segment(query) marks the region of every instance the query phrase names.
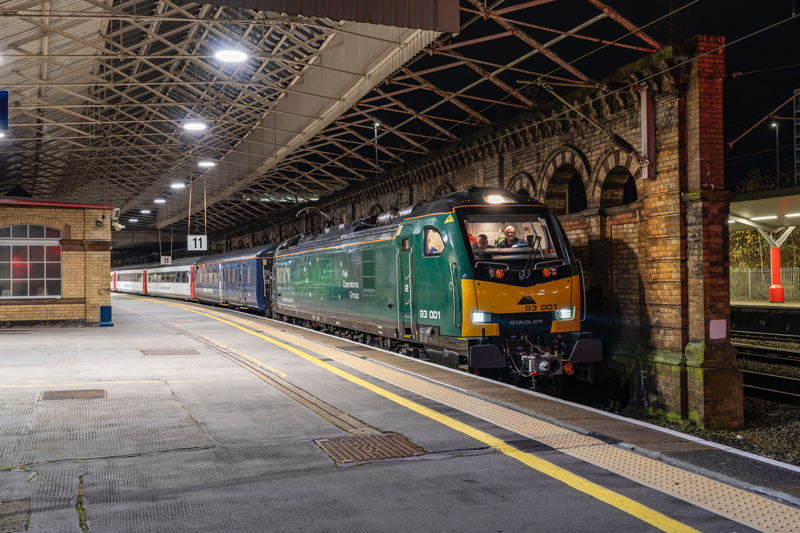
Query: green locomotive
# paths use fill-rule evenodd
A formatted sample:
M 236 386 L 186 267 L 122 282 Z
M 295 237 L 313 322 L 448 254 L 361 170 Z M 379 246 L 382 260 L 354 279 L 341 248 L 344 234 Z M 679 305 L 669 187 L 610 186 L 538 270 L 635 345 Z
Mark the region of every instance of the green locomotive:
M 557 391 L 564 375 L 591 380 L 591 363 L 602 360 L 600 342 L 581 332 L 581 315 L 584 310 L 582 273 L 556 217 L 543 205 L 496 188 L 474 188 L 447 195 L 425 204 L 331 228 L 321 234 L 297 236 L 281 244 L 274 255 L 271 316 L 381 347 L 478 374 L 494 376 L 539 390 Z

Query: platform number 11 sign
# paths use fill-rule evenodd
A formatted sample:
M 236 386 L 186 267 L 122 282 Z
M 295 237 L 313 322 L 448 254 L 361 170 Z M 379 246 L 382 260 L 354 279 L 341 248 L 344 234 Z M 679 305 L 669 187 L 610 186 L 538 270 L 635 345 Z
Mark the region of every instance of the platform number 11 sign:
M 187 251 L 207 251 L 207 235 L 196 235 L 192 236 L 188 236 Z

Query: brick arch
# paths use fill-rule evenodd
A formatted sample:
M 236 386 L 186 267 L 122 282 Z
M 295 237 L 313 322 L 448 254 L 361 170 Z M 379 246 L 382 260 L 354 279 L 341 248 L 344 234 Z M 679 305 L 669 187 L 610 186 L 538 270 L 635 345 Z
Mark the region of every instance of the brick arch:
M 60 230 L 62 233 L 62 239 L 71 239 L 71 225 L 61 220 L 49 217 L 45 217 L 36 215 L 28 215 L 20 213 L 12 216 L 0 217 L 0 228 L 13 225 L 26 224 L 40 225 Z
M 537 190 L 536 184 L 532 176 L 526 172 L 517 172 L 512 178 L 506 188 L 507 191 L 517 194 L 524 194 L 531 198 L 536 198 Z
M 622 196 L 628 177 L 633 176 L 639 198 L 643 195 L 643 187 L 642 170 L 636 158 L 617 149 L 607 149 L 599 159 L 592 177 L 592 183 L 591 206 L 598 207 L 610 207 L 622 205 Z
M 579 174 L 587 192 L 587 204 L 589 198 L 590 168 L 587 160 L 578 150 L 570 146 L 562 146 L 554 151 L 548 158 L 540 171 L 541 183 L 538 199 L 544 203 L 556 214 L 564 214 L 566 209 L 566 200 L 570 179 L 575 172 Z

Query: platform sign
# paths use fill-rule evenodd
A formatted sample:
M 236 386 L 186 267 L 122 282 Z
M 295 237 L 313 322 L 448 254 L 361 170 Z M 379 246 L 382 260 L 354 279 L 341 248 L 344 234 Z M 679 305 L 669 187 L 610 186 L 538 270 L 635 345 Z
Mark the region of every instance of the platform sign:
M 187 251 L 207 251 L 207 235 L 189 235 L 187 243 Z
M 0 91 L 0 131 L 6 131 L 8 128 L 8 91 Z
M 161 259 L 161 264 L 164 265 L 171 265 L 172 263 L 172 257 L 170 256 L 162 256 Z

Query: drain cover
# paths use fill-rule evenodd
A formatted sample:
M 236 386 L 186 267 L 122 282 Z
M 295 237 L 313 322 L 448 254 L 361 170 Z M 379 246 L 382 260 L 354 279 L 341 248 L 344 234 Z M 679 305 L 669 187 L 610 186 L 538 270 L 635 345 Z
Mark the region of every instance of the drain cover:
M 144 355 L 154 356 L 173 355 L 199 355 L 198 351 L 194 349 L 152 349 L 148 350 L 141 350 Z
M 346 437 L 320 440 L 316 441 L 336 462 L 341 464 L 392 459 L 424 455 L 422 450 L 407 441 L 400 435 L 392 433 L 378 435 Z
M 42 393 L 41 400 L 53 400 L 76 399 L 106 398 L 106 390 L 62 390 L 60 391 L 48 391 Z

